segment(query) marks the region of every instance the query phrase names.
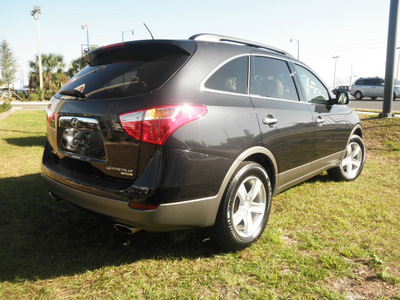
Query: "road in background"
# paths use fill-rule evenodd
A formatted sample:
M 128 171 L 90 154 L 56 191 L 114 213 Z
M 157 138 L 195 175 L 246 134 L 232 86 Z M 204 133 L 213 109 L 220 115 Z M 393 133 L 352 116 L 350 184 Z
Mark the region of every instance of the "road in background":
M 379 99 L 374 100 L 367 98 L 361 100 L 351 99 L 351 100 L 350 104 L 348 106 L 353 109 L 362 110 L 375 110 L 381 112 L 382 112 L 383 106 L 383 100 L 378 98 Z M 392 112 L 400 112 L 400 99 L 398 99 L 392 102 Z
M 28 102 L 14 101 L 12 101 L 11 104 L 12 108 L 14 109 L 37 110 L 44 110 L 49 106 L 49 101 Z

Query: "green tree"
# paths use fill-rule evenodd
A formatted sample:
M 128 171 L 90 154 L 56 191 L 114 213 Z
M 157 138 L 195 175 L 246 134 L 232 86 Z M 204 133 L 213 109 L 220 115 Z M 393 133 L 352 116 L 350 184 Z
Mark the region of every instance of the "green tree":
M 1 44 L 0 45 L 0 61 L 1 79 L 1 83 L 6 85 L 8 89 L 8 93 L 9 97 L 11 97 L 10 88 L 11 84 L 15 81 L 16 77 L 17 69 L 17 64 L 13 54 L 6 40 L 2 40 Z
M 59 89 L 68 81 L 68 77 L 64 71 L 65 64 L 63 60 L 63 55 L 51 54 L 42 54 L 42 63 L 43 77 L 44 89 L 46 90 L 45 94 L 49 97 L 49 95 L 53 94 Z M 39 74 L 38 57 L 36 54 L 35 60 L 29 62 L 30 67 L 31 71 L 29 75 L 29 87 L 39 89 Z
M 72 77 L 76 74 L 87 65 L 83 57 L 81 57 L 76 59 L 72 61 L 71 62 L 69 68 L 67 72 L 70 77 Z

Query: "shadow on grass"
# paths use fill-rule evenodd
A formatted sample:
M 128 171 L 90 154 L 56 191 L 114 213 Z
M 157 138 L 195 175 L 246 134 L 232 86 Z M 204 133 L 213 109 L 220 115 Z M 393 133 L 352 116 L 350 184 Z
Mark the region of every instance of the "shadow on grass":
M 29 280 L 46 279 L 64 275 L 70 275 L 100 268 L 106 266 L 126 264 L 145 259 L 172 259 L 207 257 L 220 253 L 218 249 L 203 240 L 206 236 L 205 231 L 199 230 L 192 230 L 169 233 L 153 233 L 143 231 L 131 236 L 120 233 L 114 230 L 112 221 L 86 212 L 76 208 L 63 201 L 55 202 L 50 199 L 42 183 L 40 173 L 21 177 L 0 179 L 0 280 L 13 282 Z
M 45 145 L 46 137 L 45 135 L 41 136 L 28 137 L 12 138 L 6 138 L 5 141 L 9 144 L 21 147 L 38 146 L 43 146 Z

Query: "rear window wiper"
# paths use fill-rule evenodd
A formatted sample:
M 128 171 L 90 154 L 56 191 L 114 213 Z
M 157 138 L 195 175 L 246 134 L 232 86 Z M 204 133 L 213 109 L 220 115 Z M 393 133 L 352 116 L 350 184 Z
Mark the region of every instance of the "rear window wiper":
M 86 95 L 83 93 L 77 90 L 73 89 L 66 89 L 68 90 L 63 90 L 59 92 L 59 94 L 68 96 L 72 96 L 77 98 L 84 99 L 86 98 Z

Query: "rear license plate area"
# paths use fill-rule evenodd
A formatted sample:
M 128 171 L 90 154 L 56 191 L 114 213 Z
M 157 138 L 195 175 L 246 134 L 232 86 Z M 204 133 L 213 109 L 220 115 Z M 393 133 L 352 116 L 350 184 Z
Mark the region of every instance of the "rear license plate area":
M 96 119 L 84 117 L 62 116 L 59 120 L 59 129 L 62 134 L 59 146 L 59 151 L 65 155 L 74 158 L 86 160 L 106 161 L 104 145 L 99 123 Z

